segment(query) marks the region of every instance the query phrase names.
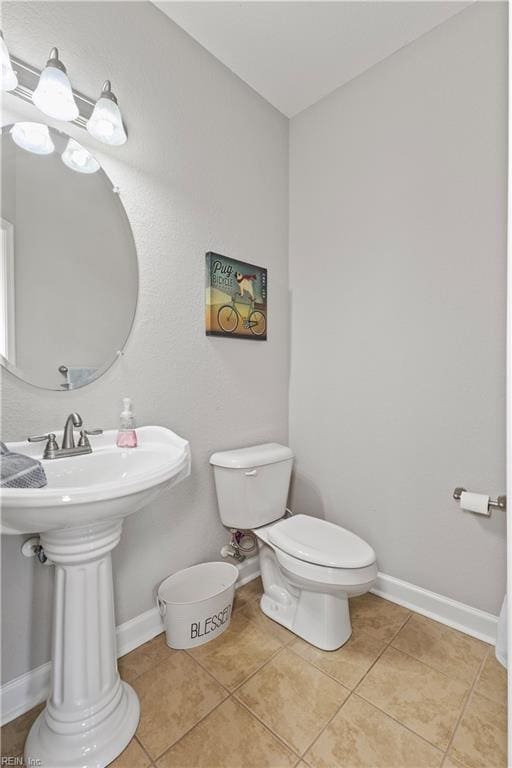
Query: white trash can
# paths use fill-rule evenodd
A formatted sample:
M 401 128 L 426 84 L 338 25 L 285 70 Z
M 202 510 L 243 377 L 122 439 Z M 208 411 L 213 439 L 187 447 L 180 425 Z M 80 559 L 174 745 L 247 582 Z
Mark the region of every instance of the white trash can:
M 224 562 L 213 562 L 195 565 L 180 571 L 165 579 L 158 588 L 157 604 L 165 626 L 167 645 L 174 649 L 184 649 L 201 645 L 219 636 L 228 628 L 231 617 L 235 586 L 239 573 L 235 565 Z

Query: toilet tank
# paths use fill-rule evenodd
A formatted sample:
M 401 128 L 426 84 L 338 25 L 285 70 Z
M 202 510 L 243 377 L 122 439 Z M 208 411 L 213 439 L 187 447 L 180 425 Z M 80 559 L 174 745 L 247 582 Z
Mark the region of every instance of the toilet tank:
M 214 468 L 214 475 L 220 516 L 223 524 L 229 528 L 251 529 L 266 525 L 284 516 L 293 461 L 293 454 L 290 448 L 276 443 L 268 443 L 260 445 L 215 453 L 211 456 L 210 461 Z

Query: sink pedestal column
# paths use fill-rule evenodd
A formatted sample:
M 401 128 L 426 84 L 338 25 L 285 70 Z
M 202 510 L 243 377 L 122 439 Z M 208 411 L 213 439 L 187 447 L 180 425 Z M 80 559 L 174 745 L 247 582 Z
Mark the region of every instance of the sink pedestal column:
M 128 745 L 136 729 L 139 718 L 139 702 L 132 688 L 120 680 L 117 665 L 111 558 L 111 550 L 119 543 L 122 525 L 120 521 L 108 521 L 84 527 L 47 532 L 40 537 L 45 553 L 55 564 L 52 654 L 52 686 L 47 705 L 31 728 L 25 747 L 26 763 L 51 768 L 104 768 Z

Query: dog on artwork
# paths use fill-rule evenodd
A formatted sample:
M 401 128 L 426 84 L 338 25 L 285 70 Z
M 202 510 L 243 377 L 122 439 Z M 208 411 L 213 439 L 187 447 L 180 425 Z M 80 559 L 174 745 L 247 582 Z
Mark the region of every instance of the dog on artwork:
M 244 293 L 247 293 L 251 298 L 253 302 L 255 301 L 254 290 L 253 282 L 257 279 L 256 275 L 243 274 L 239 272 L 235 272 L 235 278 L 237 282 L 240 295 L 243 297 Z

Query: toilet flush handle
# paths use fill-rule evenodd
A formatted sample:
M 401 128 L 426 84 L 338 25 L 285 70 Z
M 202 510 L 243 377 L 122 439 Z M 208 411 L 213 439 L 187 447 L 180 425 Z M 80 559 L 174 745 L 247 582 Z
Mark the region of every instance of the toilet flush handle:
M 247 471 L 244 474 L 249 477 L 253 477 L 257 475 L 257 470 L 255 469 Z

